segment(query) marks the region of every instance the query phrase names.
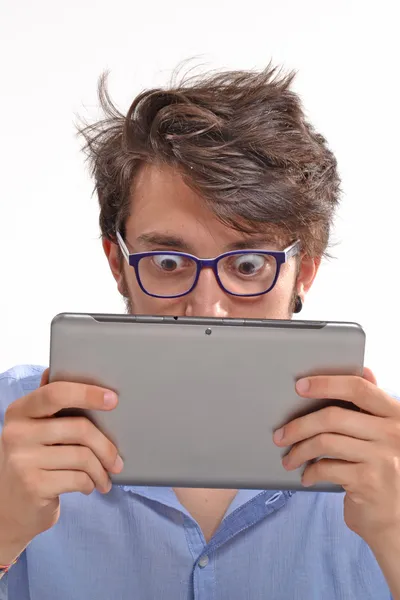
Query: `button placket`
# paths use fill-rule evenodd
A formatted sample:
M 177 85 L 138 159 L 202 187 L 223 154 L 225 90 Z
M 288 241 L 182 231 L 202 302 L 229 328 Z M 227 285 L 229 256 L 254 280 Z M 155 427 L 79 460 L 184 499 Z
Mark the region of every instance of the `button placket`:
M 198 561 L 198 566 L 203 569 L 204 568 L 209 564 L 209 557 L 206 555 L 202 555 Z

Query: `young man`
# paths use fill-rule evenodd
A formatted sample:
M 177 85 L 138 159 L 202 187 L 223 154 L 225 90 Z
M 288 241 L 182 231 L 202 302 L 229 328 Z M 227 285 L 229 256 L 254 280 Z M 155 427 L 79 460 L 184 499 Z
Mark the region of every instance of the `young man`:
M 400 404 L 377 387 L 373 374 L 367 369 L 363 377 L 316 377 L 297 385 L 299 396 L 351 400 L 363 410 L 359 413 L 341 408 L 328 408 L 299 419 L 274 434 L 274 442 L 282 447 L 295 444 L 281 468 L 293 469 L 319 456 L 330 456 L 307 467 L 303 482 L 306 487 L 324 479 L 344 486 L 345 494 L 240 490 L 181 489 L 111 486 L 109 475 L 123 468 L 115 447 L 85 418 L 52 418 L 60 408 L 73 406 L 112 411 L 118 399 L 98 387 L 63 383 L 47 384 L 47 371 L 34 366 L 15 367 L 0 377 L 0 399 L 2 430 L 0 464 L 0 532 L 1 598 L 12 600 L 162 599 L 169 600 L 280 600 L 297 599 L 386 600 L 400 597 Z M 287 318 L 300 309 L 326 250 L 340 187 L 335 160 L 322 137 L 305 120 L 298 97 L 290 90 L 292 76 L 283 77 L 270 68 L 259 74 L 244 72 L 225 73 L 187 82 L 174 89 L 146 91 L 136 99 L 125 117 L 110 104 L 103 79 L 100 94 L 105 114 L 103 121 L 83 129 L 100 204 L 100 224 L 105 254 L 129 312 L 201 316 Z M 204 268 L 194 289 L 195 263 L 185 252 L 199 258 L 217 257 L 233 248 L 244 251 L 233 259 L 224 257 L 217 263 L 226 285 L 222 289 L 211 268 Z M 268 290 L 277 266 L 258 250 L 282 250 L 296 240 L 301 240 L 301 252 L 284 264 L 274 287 Z M 129 267 L 119 248 L 118 231 L 131 253 L 155 252 L 149 257 L 140 256 L 137 271 Z

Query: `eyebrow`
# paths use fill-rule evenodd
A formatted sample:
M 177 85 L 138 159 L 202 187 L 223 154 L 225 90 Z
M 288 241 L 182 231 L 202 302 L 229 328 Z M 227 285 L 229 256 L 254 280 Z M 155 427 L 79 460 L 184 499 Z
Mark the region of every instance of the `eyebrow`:
M 275 238 L 263 236 L 256 236 L 258 237 L 253 237 L 242 240 L 240 240 L 229 245 L 227 249 L 230 250 L 262 249 L 264 247 L 271 247 L 277 245 L 277 239 Z
M 140 235 L 137 239 L 137 242 L 149 246 L 156 246 L 178 250 L 189 253 L 193 253 L 191 247 L 184 239 L 177 235 L 171 234 L 166 234 L 154 231 Z M 255 236 L 240 240 L 239 240 L 228 245 L 225 249 L 225 251 L 235 250 L 258 249 L 265 247 L 277 245 L 277 239 L 273 237 L 259 236 Z
M 140 235 L 137 239 L 137 242 L 144 244 L 148 246 L 160 246 L 172 249 L 178 249 L 184 251 L 189 252 L 190 247 L 181 237 L 174 235 L 170 234 L 166 234 L 159 232 L 151 232 Z

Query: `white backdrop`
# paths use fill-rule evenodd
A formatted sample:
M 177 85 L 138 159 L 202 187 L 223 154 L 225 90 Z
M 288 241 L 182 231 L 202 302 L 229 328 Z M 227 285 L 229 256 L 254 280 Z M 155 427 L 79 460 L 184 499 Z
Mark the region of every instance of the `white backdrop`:
M 1 225 L 0 248 L 0 372 L 18 363 L 48 364 L 49 326 L 52 317 L 60 311 L 89 311 L 122 312 L 124 308 L 108 269 L 98 237 L 96 201 L 74 130 L 74 113 L 97 116 L 96 81 L 103 69 L 111 69 L 111 95 L 126 110 L 135 93 L 151 85 L 168 83 L 171 72 L 180 61 L 194 56 L 207 67 L 248 68 L 265 66 L 269 60 L 300 70 L 296 85 L 313 123 L 326 135 L 339 160 L 345 194 L 335 233 L 335 260 L 325 265 L 301 315 L 306 318 L 359 321 L 367 331 L 367 363 L 376 373 L 382 385 L 400 391 L 398 348 L 399 242 L 398 142 L 400 138 L 397 80 L 400 44 L 396 28 L 396 2 L 293 0 L 269 1 L 202 0 L 196 4 L 182 0 L 143 2 L 131 0 L 70 0 L 64 3 L 47 0 L 1 0 L 0 11 L 1 92 L 0 97 L 0 210 Z

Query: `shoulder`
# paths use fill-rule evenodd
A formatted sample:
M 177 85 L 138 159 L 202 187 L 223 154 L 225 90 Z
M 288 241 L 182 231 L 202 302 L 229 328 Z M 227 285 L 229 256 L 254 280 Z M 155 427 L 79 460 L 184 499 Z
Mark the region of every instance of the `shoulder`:
M 2 424 L 7 407 L 14 401 L 38 388 L 40 383 L 42 374 L 46 367 L 35 365 L 18 365 L 0 374 L 0 425 Z

